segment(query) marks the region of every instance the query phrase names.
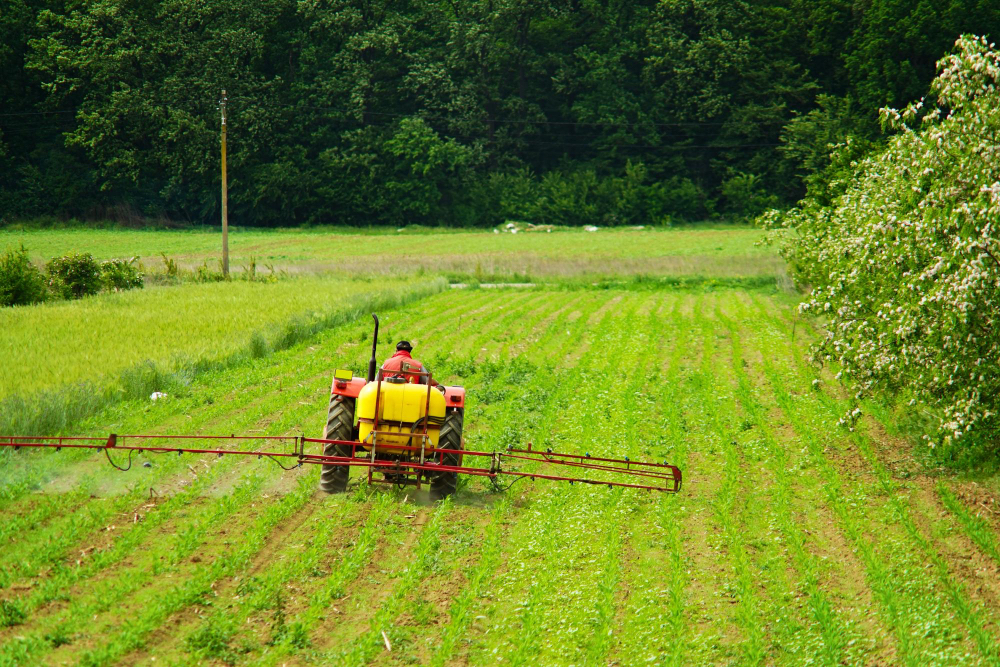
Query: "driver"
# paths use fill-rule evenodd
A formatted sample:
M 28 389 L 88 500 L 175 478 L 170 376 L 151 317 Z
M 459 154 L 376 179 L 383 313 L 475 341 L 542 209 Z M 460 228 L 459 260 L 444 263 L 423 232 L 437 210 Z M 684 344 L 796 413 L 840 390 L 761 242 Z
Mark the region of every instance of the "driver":
M 403 340 L 396 343 L 396 352 L 393 356 L 386 360 L 382 367 L 383 371 L 404 371 L 429 372 L 427 368 L 419 361 L 413 358 L 410 354 L 413 348 L 409 341 Z M 406 379 L 411 383 L 426 383 L 426 377 L 413 374 L 403 373 L 394 374 L 386 372 L 385 377 L 401 377 Z M 431 379 L 432 386 L 438 386 L 437 382 Z

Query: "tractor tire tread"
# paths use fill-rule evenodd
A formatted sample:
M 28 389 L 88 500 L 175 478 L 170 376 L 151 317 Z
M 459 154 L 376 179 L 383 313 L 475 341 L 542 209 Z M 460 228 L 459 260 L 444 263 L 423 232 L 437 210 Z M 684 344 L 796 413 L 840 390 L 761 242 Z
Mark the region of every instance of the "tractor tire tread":
M 456 454 L 444 454 L 443 463 L 450 466 L 460 466 L 462 461 L 462 436 L 464 417 L 464 408 L 451 408 L 446 416 L 438 437 L 438 449 L 456 450 Z M 430 496 L 432 500 L 441 500 L 454 494 L 457 489 L 458 473 L 454 472 L 443 472 L 435 475 L 431 480 Z
M 355 399 L 338 395 L 331 397 L 326 425 L 324 429 L 323 439 L 340 440 L 352 440 L 355 408 Z M 346 465 L 332 465 L 324 464 L 321 469 L 319 489 L 327 493 L 338 493 L 346 491 L 350 473 L 350 467 Z M 350 456 L 352 452 L 348 448 L 328 443 L 324 447 L 324 455 L 331 456 Z

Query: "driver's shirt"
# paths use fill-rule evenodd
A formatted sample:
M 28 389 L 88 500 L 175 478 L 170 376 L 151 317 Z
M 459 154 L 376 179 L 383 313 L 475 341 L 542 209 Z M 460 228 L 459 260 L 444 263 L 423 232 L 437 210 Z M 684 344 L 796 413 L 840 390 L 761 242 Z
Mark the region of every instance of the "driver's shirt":
M 385 371 L 402 371 L 403 363 L 407 363 L 411 367 L 407 370 L 426 372 L 427 370 L 420 361 L 413 358 L 407 350 L 398 350 L 395 354 L 383 363 L 382 368 Z M 411 383 L 421 383 L 421 377 L 416 375 L 400 374 L 399 377 L 405 377 Z M 436 386 L 437 382 L 432 380 L 431 384 Z

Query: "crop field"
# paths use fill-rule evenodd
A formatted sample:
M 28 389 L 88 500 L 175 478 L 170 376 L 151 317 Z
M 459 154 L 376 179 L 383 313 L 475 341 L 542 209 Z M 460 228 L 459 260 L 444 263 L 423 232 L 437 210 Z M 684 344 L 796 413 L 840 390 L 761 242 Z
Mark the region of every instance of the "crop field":
M 434 664 L 672 664 L 995 664 L 1000 658 L 1000 550 L 994 480 L 972 480 L 924 467 L 877 404 L 853 433 L 835 426 L 847 405 L 841 386 L 806 361 L 805 349 L 814 332 L 794 315 L 792 296 L 770 289 L 548 288 L 448 290 L 383 309 L 383 350 L 401 336 L 420 342 L 415 352 L 443 382 L 467 386 L 466 449 L 488 451 L 531 442 L 535 448 L 672 462 L 684 470 L 685 486 L 678 495 L 531 480 L 499 491 L 480 479 L 462 478 L 455 497 L 434 505 L 423 491 L 365 484 L 356 470 L 346 495 L 319 494 L 317 466 L 284 471 L 269 460 L 146 454 L 127 472 L 114 471 L 100 455 L 80 452 L 0 452 L 0 664 Z M 200 372 L 161 401 L 123 400 L 106 404 L 71 426 L 74 433 L 321 434 L 333 368 L 363 371 L 368 354 L 369 319 L 347 318 L 291 344 Z
M 602 230 L 595 232 L 567 230 L 513 234 L 488 231 L 355 231 L 342 229 L 322 230 L 232 230 L 230 241 L 234 271 L 254 258 L 262 270 L 265 263 L 291 272 L 358 274 L 410 273 L 417 270 L 486 279 L 645 275 L 741 277 L 771 277 L 784 274 L 782 261 L 772 249 L 754 245 L 762 236 L 761 231 L 746 227 Z M 19 231 L 0 229 L 0 252 L 24 243 L 33 257 L 40 261 L 64 253 L 69 248 L 103 258 L 139 256 L 150 271 L 162 268 L 161 252 L 191 270 L 207 262 L 215 269 L 220 245 L 219 231 L 144 231 L 72 229 Z
M 168 368 L 183 364 L 185 359 L 204 359 L 228 355 L 247 345 L 252 335 L 297 316 L 308 322 L 358 301 L 388 299 L 405 292 L 403 281 L 383 280 L 379 283 L 315 277 L 303 277 L 271 284 L 242 282 L 211 284 L 186 283 L 174 286 L 155 286 L 123 293 L 108 293 L 77 301 L 59 301 L 29 308 L 0 309 L 0 357 L 9 361 L 0 368 L 0 399 L 16 392 L 29 392 L 87 380 L 101 379 L 143 361 L 158 362 Z

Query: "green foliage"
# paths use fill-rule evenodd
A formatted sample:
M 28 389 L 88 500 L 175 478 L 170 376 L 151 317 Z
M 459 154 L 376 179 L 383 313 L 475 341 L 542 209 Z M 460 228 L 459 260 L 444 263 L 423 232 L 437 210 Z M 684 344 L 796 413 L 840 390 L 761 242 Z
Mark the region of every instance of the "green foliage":
M 169 257 L 164 253 L 160 253 L 164 264 L 164 273 L 168 278 L 175 279 L 179 277 L 179 268 L 176 260 Z
M 97 294 L 102 285 L 101 267 L 90 253 L 70 253 L 50 260 L 46 265 L 46 272 L 49 278 L 49 285 L 53 292 L 65 299 L 76 299 L 91 295 Z
M 443 140 L 422 119 L 408 118 L 401 121 L 397 130 L 384 144 L 385 151 L 393 158 L 394 167 L 389 173 L 385 185 L 387 206 L 397 217 L 389 222 L 410 223 L 431 222 L 442 213 L 442 199 L 460 183 L 456 179 L 462 170 L 471 160 L 471 150 L 453 140 Z
M 849 99 L 820 94 L 817 98 L 817 108 L 805 114 L 797 115 L 783 128 L 781 150 L 794 176 L 805 185 L 807 197 L 823 205 L 829 204 L 835 196 L 843 192 L 843 185 L 853 173 L 853 163 L 873 149 L 874 143 L 864 138 L 865 134 Z
M 12 248 L 0 255 L 0 307 L 4 306 L 23 305 L 41 302 L 47 298 L 47 284 L 41 272 L 30 260 L 26 249 L 22 244 L 19 249 Z
M 738 215 L 748 215 L 755 216 L 767 209 L 772 208 L 778 204 L 777 196 L 766 194 L 762 185 L 760 177 L 753 174 L 737 173 L 722 183 L 720 190 L 729 211 Z
M 79 298 L 95 294 L 103 288 L 110 291 L 124 291 L 143 287 L 143 274 L 136 258 L 108 260 L 98 263 L 90 253 L 72 253 L 50 260 L 46 265 L 47 279 L 38 268 L 31 262 L 23 245 L 18 249 L 10 249 L 0 256 L 0 306 L 21 305 L 42 302 L 51 296 L 67 299 Z
M 201 626 L 186 639 L 186 644 L 192 655 L 202 658 L 218 660 L 228 664 L 234 664 L 238 658 L 238 654 L 230 647 L 230 642 L 237 630 L 232 620 L 224 616 L 213 616 L 210 622 Z
M 223 273 L 221 267 L 221 261 L 219 270 L 215 270 L 211 269 L 206 261 L 196 269 L 194 277 L 197 282 L 203 283 L 220 282 L 226 280 L 226 277 Z
M 20 625 L 27 619 L 27 615 L 17 600 L 9 600 L 5 599 L 0 601 L 0 627 L 10 627 Z
M 707 216 L 712 207 L 705 194 L 691 179 L 674 176 L 662 181 L 653 179 L 646 164 L 640 161 L 627 160 L 622 176 L 600 176 L 595 169 L 554 170 L 537 179 L 527 170 L 491 176 L 487 186 L 491 191 L 485 197 L 495 205 L 497 223 L 511 219 L 565 226 L 585 226 L 657 225 L 668 224 L 673 219 L 699 219 Z
M 0 11 L 0 93 L 6 115 L 0 135 L 0 209 L 10 218 L 43 215 L 113 218 L 129 225 L 162 217 L 203 222 L 218 220 L 218 98 L 223 87 L 229 95 L 230 215 L 245 224 L 270 225 L 337 221 L 358 225 L 494 225 L 505 219 L 557 220 L 573 224 L 659 224 L 659 219 L 753 214 L 770 195 L 785 204 L 801 196 L 824 161 L 827 144 L 847 135 L 866 142 L 877 135 L 873 106 L 921 95 L 933 74 L 933 62 L 959 31 L 973 29 L 989 34 L 1000 28 L 1000 11 L 984 0 L 955 3 L 868 2 L 862 10 L 843 0 L 809 2 L 704 0 L 662 3 L 495 3 L 476 0 L 459 5 L 403 0 L 372 9 L 360 2 L 327 3 L 274 0 L 249 4 L 228 0 L 133 3 L 28 0 Z M 762 195 L 746 194 L 748 175 Z M 640 188 L 634 184 L 640 162 L 645 172 Z
M 110 291 L 123 291 L 138 288 L 142 288 L 144 283 L 142 270 L 137 258 L 133 257 L 128 259 L 112 259 L 101 262 L 100 267 L 101 280 L 104 288 Z
M 791 230 L 783 249 L 797 281 L 811 290 L 800 310 L 829 319 L 826 335 L 813 350 L 818 360 L 837 364 L 839 377 L 853 384 L 856 399 L 875 395 L 899 397 L 928 406 L 938 426 L 924 436 L 932 447 L 943 446 L 943 456 L 958 458 L 964 445 L 979 441 L 992 450 L 1000 412 L 995 326 L 1000 289 L 997 273 L 1000 242 L 995 223 L 1000 213 L 1000 171 L 992 157 L 1000 124 L 995 111 L 999 104 L 1000 55 L 986 39 L 963 35 L 956 43 L 954 53 L 939 61 L 939 74 L 932 84 L 933 103 L 920 100 L 900 111 L 890 108 L 880 110 L 884 124 L 897 131 L 882 151 L 859 161 L 830 207 L 811 199 L 786 214 L 769 217 L 769 223 Z M 861 413 L 860 406 L 852 406 L 843 420 L 852 425 Z

